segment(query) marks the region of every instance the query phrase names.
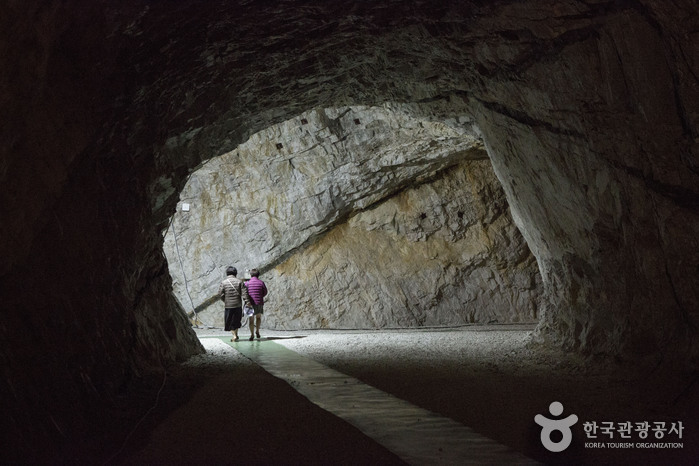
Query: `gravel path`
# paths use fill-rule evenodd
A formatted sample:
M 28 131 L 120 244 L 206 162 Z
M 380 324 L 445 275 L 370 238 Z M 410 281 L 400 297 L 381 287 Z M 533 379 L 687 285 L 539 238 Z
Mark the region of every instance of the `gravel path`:
M 549 463 L 605 463 L 684 464 L 699 456 L 697 386 L 685 375 L 665 372 L 662 367 L 649 371 L 622 370 L 619 366 L 595 365 L 560 351 L 546 350 L 531 342 L 531 326 L 497 325 L 493 326 L 469 326 L 451 329 L 359 331 L 262 331 L 262 341 L 248 342 L 244 336 L 236 345 L 258 344 L 262 350 L 266 341 L 272 341 L 420 407 L 453 419 L 498 442 L 537 460 Z M 182 387 L 182 393 L 165 393 L 166 403 L 150 423 L 150 440 L 141 442 L 128 464 L 135 464 L 146 458 L 159 458 L 169 447 L 174 429 L 196 436 L 197 445 L 213 444 L 211 429 L 201 427 L 238 414 L 221 413 L 220 400 L 199 399 L 191 393 L 222 394 L 228 387 L 243 386 L 259 391 L 236 409 L 244 417 L 250 413 L 264 421 L 245 426 L 245 430 L 264 439 L 264 450 L 258 450 L 246 460 L 269 464 L 347 464 L 348 446 L 355 464 L 401 463 L 398 459 L 347 424 L 309 402 L 284 382 L 270 375 L 232 348 L 210 349 L 206 354 L 194 357 L 173 372 L 171 384 Z M 587 421 L 603 422 L 684 421 L 683 449 L 666 450 L 614 449 L 595 449 L 587 447 L 581 424 Z M 542 429 L 532 421 L 537 414 L 549 415 L 548 408 L 552 401 L 561 401 L 565 410 L 563 416 L 574 413 L 580 418 L 573 444 L 563 453 L 550 453 L 542 447 L 539 437 Z M 201 338 L 228 335 L 219 329 L 196 329 Z M 282 434 L 289 431 L 300 433 L 293 440 Z M 195 430 L 186 425 L 202 417 Z M 292 414 L 300 407 L 306 415 Z

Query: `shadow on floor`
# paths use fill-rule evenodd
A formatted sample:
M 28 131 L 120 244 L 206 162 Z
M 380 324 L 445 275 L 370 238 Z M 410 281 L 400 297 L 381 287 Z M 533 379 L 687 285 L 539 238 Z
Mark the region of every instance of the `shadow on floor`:
M 304 336 L 280 336 L 262 337 L 261 340 L 282 340 L 295 339 L 299 339 L 306 338 L 305 334 Z

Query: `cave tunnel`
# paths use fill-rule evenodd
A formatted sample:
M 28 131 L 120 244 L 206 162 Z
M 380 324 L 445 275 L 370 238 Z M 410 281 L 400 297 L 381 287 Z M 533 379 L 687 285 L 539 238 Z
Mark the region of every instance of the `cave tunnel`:
M 157 390 L 163 370 L 204 351 L 173 292 L 173 279 L 163 252 L 164 236 L 189 176 L 214 158 L 237 150 L 256 134 L 320 109 L 400 108 L 403 115 L 453 131 L 471 131 L 504 193 L 511 217 L 534 259 L 542 290 L 537 299 L 535 338 L 541 352 L 554 348 L 583 359 L 611 361 L 625 368 L 662 367 L 695 381 L 699 300 L 699 182 L 697 137 L 699 21 L 692 1 L 519 2 L 441 1 L 346 2 L 343 7 L 292 0 L 280 2 L 200 1 L 106 3 L 38 0 L 0 4 L 1 169 L 0 298 L 3 309 L 3 458 L 21 463 L 68 461 L 95 435 L 117 425 L 151 386 Z M 337 208 L 338 219 L 355 219 L 371 205 L 344 203 Z M 434 169 L 428 150 L 414 159 Z M 81 449 L 86 458 L 102 458 L 95 447 Z M 376 177 L 372 190 L 380 193 L 388 180 Z M 271 150 L 285 151 L 285 141 L 275 141 Z M 354 115 L 351 122 L 361 126 L 363 115 Z M 393 187 L 403 191 L 411 179 Z M 317 246 L 299 238 L 301 247 Z M 689 429 L 684 454 L 693 436 Z

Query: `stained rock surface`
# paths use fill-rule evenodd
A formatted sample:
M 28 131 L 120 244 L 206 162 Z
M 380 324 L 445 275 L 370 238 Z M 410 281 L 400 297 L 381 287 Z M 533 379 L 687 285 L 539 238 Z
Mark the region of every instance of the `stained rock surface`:
M 194 173 L 182 192 L 180 205 L 164 240 L 175 293 L 185 309 L 194 310 L 202 323 L 221 327 L 223 323 L 222 305 L 214 296 L 228 264 L 237 266 L 241 278 L 247 269 L 259 268 L 272 293 L 268 296 L 265 328 L 369 328 L 426 326 L 472 323 L 536 321 L 541 284 L 536 263 L 509 214 L 506 199 L 470 119 L 465 116 L 445 120 L 435 118 L 443 106 L 318 109 L 258 133 L 234 151 L 209 162 Z

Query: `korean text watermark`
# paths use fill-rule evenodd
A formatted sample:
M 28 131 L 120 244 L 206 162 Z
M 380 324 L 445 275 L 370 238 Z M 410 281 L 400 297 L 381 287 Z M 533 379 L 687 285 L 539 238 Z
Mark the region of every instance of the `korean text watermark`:
M 583 444 L 585 448 L 600 449 L 681 449 L 684 445 L 682 441 L 684 428 L 682 421 L 669 422 L 663 421 L 642 421 L 638 422 L 626 421 L 621 422 L 605 421 L 585 421 L 581 423 L 587 441 Z M 538 413 L 533 420 L 542 427 L 540 438 L 542 445 L 551 452 L 561 452 L 569 447 L 573 439 L 572 426 L 578 422 L 578 417 L 575 413 L 563 417 L 564 407 L 560 402 L 555 401 L 549 405 L 549 412 L 553 419 Z M 553 438 L 559 438 L 558 442 Z M 555 436 L 551 434 L 558 432 Z
M 601 422 L 593 421 L 587 421 L 582 424 L 587 439 L 595 441 L 585 442 L 585 448 L 623 448 L 656 449 L 683 448 L 683 443 L 676 440 L 682 440 L 684 428 L 682 421 L 671 422 L 659 421 L 649 421 L 633 422 L 629 421 L 619 422 L 605 421 Z

